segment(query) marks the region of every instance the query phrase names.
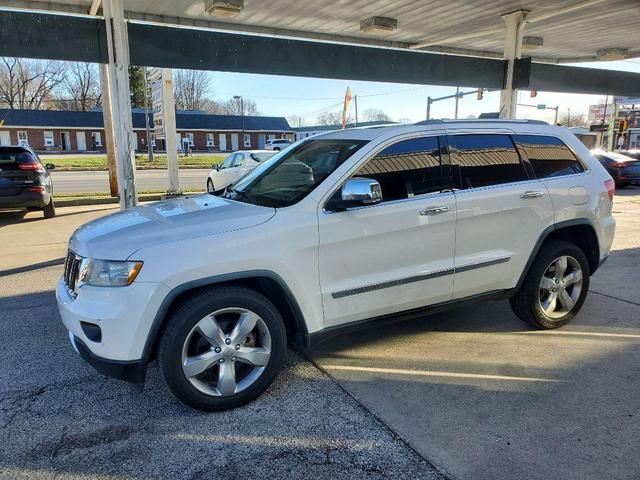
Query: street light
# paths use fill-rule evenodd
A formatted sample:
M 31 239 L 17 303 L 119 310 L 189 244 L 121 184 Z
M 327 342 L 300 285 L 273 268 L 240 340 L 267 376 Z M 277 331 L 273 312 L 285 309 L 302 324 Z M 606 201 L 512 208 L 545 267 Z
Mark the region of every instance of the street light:
M 242 139 L 242 145 L 243 145 L 242 149 L 244 149 L 246 145 L 245 144 L 245 137 L 244 116 L 244 111 L 243 100 L 242 96 L 237 95 L 233 97 L 234 99 L 240 102 L 241 114 L 241 119 Z

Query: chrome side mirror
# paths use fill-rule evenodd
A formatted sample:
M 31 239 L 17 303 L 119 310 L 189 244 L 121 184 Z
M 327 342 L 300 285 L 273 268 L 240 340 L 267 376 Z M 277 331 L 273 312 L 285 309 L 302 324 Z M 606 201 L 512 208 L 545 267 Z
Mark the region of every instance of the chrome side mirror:
M 49 170 L 53 170 L 55 169 L 55 165 L 50 163 L 47 163 L 45 166 L 46 169 Z
M 376 180 L 367 178 L 355 177 L 346 181 L 341 190 L 341 196 L 338 207 L 344 209 L 352 207 L 376 204 L 382 201 L 382 193 L 380 184 Z

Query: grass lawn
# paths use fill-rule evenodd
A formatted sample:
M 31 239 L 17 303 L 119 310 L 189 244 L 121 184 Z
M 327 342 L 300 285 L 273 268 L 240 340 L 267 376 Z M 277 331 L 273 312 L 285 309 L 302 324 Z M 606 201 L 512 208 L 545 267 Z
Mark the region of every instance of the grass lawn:
M 41 155 L 41 159 L 43 163 L 53 163 L 56 167 L 56 171 L 83 170 L 107 170 L 107 162 L 106 155 L 68 156 L 60 155 Z M 179 168 L 209 168 L 214 164 L 219 164 L 225 158 L 226 154 L 209 154 L 201 155 L 197 154 L 190 157 L 182 156 L 178 157 Z M 146 155 L 136 155 L 136 169 L 157 169 L 166 168 L 166 164 L 167 160 L 166 155 L 154 155 L 154 162 L 149 162 Z
M 56 199 L 67 200 L 74 199 L 72 200 L 87 198 L 104 198 L 111 197 L 110 192 L 64 192 L 55 194 Z M 166 193 L 166 190 L 160 189 L 153 189 L 138 191 L 138 195 L 162 194 Z M 183 194 L 189 194 L 204 193 L 204 189 L 187 188 L 183 190 Z

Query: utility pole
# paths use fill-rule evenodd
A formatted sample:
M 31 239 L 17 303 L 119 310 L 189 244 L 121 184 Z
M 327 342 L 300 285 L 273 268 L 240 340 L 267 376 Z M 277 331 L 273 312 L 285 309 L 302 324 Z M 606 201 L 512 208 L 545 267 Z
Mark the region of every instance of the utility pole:
M 460 91 L 459 87 L 456 87 L 455 104 L 455 111 L 454 118 L 458 120 L 458 116 L 459 98 Z
M 151 137 L 149 119 L 149 107 L 148 94 L 149 92 L 148 87 L 147 68 L 145 67 L 143 68 L 144 82 L 144 104 L 145 118 L 146 138 L 148 153 L 148 158 L 149 162 L 153 162 L 153 150 L 151 141 Z
M 358 110 L 357 99 L 357 95 L 354 95 L 354 99 L 355 117 L 355 126 L 359 125 L 358 124 Z
M 433 101 L 432 97 L 428 96 L 427 99 L 427 105 L 426 120 L 430 120 L 430 113 L 431 105 L 433 102 Z

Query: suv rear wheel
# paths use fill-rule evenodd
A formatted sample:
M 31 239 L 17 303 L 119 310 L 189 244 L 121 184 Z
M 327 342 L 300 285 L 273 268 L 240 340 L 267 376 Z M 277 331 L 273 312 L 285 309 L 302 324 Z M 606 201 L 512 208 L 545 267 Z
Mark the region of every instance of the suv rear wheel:
M 51 218 L 55 217 L 56 213 L 55 208 L 53 197 L 51 197 L 49 204 L 46 205 L 43 209 L 43 214 L 45 218 Z
M 589 265 L 586 257 L 580 248 L 569 242 L 553 240 L 545 244 L 534 261 L 519 291 L 510 300 L 510 304 L 513 311 L 519 318 L 540 329 L 550 329 L 557 328 L 566 324 L 575 317 L 584 302 L 589 287 Z
M 174 395 L 187 405 L 200 410 L 213 411 L 238 407 L 258 397 L 272 382 L 281 368 L 286 350 L 286 331 L 281 315 L 273 304 L 258 292 L 240 286 L 224 286 L 202 290 L 182 302 L 173 312 L 160 342 L 158 353 L 159 366 L 164 379 Z

